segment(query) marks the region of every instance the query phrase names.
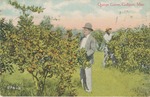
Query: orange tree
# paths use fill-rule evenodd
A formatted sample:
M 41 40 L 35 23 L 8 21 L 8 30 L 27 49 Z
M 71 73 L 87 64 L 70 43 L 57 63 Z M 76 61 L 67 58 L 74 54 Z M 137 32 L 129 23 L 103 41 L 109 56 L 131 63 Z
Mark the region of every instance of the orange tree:
M 133 71 L 138 70 L 142 71 L 146 73 L 150 73 L 150 32 L 150 27 L 146 26 L 142 26 L 144 27 L 133 29 L 129 29 L 129 28 L 124 30 L 122 29 L 118 31 L 116 36 L 114 36 L 109 45 L 109 46 L 111 50 L 114 54 L 117 60 L 117 64 L 116 62 L 115 66 L 123 71 Z M 107 62 L 108 65 L 113 65 L 109 57 L 109 60 Z
M 21 10 L 22 14 L 19 18 L 18 24 L 13 30 L 7 29 L 3 31 L 5 38 L 5 40 L 0 41 L 2 45 L 0 49 L 1 61 L 2 64 L 7 67 L 5 62 L 9 62 L 6 64 L 14 64 L 19 67 L 20 72 L 22 73 L 26 70 L 31 74 L 34 80 L 36 88 L 36 94 L 34 95 L 44 95 L 45 83 L 46 79 L 54 77 L 58 78 L 58 84 L 56 85 L 57 95 L 76 95 L 75 91 L 76 89 L 72 80 L 72 75 L 75 71 L 77 66 L 85 66 L 89 64 L 86 60 L 86 54 L 85 50 L 79 49 L 78 50 L 79 39 L 68 34 L 68 38 L 63 38 L 61 32 L 50 32 L 49 29 L 45 28 L 44 26 L 38 25 L 34 25 L 33 18 L 33 17 L 26 13 L 26 11 L 37 12 L 42 12 L 44 8 L 38 7 L 21 5 L 16 2 L 9 1 L 9 3 L 15 7 L 16 8 Z
M 9 23 L 7 23 L 5 22 L 5 18 L 1 18 L 3 19 L 0 19 L 0 46 L 1 44 L 0 49 L 0 55 L 1 53 L 0 58 L 0 75 L 3 73 L 7 71 L 11 74 L 14 72 L 13 69 L 13 67 L 11 63 L 12 60 L 10 59 L 12 59 L 11 56 L 13 52 L 13 48 L 14 48 L 13 44 L 11 44 L 11 40 L 7 40 L 7 39 L 6 35 L 8 34 L 12 34 L 12 32 L 14 32 L 16 30 L 12 23 L 11 22 L 10 20 Z M 6 47 L 10 46 L 9 47 L 9 48 Z M 10 42 L 7 42 L 8 41 Z

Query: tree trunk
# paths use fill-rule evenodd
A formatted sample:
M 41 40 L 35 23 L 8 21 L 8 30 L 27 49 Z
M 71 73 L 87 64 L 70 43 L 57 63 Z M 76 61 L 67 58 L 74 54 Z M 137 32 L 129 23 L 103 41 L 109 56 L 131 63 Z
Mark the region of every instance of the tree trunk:
M 36 86 L 36 95 L 39 96 L 44 96 L 45 83 L 45 79 L 47 78 L 43 77 L 45 78 L 40 78 L 40 79 L 36 77 L 38 76 L 33 75 L 34 82 Z
M 37 91 L 36 95 L 39 96 L 44 96 L 44 91 L 45 83 L 44 85 L 45 81 L 44 83 L 41 79 L 40 81 L 36 81 L 36 87 Z

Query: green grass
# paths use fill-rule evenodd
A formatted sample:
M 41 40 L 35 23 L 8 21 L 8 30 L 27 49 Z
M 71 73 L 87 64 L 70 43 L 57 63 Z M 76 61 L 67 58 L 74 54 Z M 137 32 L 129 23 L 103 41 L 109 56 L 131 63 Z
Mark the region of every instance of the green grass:
M 114 68 L 103 68 L 102 65 L 103 57 L 103 53 L 101 52 L 96 52 L 95 55 L 95 62 L 92 67 L 92 87 L 93 85 L 92 93 L 88 93 L 83 90 L 80 83 L 79 70 L 79 68 L 75 74 L 74 73 L 73 79 L 75 80 L 78 85 L 77 86 L 77 95 L 82 96 L 135 96 L 139 95 L 135 92 L 134 88 L 135 89 L 141 86 L 143 82 L 142 83 L 142 79 L 146 76 L 144 74 L 136 72 L 137 73 L 122 73 L 118 70 Z M 16 71 L 12 75 L 6 74 L 0 77 L 4 80 L 10 83 L 24 83 L 24 82 L 32 84 L 33 83 L 31 75 L 26 72 L 25 72 L 22 74 L 17 71 L 17 68 L 15 68 Z M 50 87 L 52 87 L 46 90 L 48 92 L 56 91 L 53 89 L 54 90 L 50 89 L 55 87 L 51 85 L 56 82 L 55 81 L 55 80 L 50 79 L 52 80 L 48 80 L 47 84 L 47 88 Z M 29 85 L 29 88 L 32 89 L 34 85 Z
M 102 65 L 103 57 L 103 53 L 99 52 L 96 52 L 95 55 L 95 64 L 93 64 L 92 69 L 92 80 L 93 88 L 92 93 L 88 93 L 84 91 L 81 87 L 82 86 L 78 87 L 78 95 L 85 96 L 136 96 L 137 94 L 133 89 L 140 86 L 141 85 L 140 83 L 143 77 L 143 75 L 139 73 L 130 73 L 132 74 L 126 73 L 122 73 L 118 70 L 114 68 L 103 68 Z M 78 78 L 79 80 L 79 77 Z

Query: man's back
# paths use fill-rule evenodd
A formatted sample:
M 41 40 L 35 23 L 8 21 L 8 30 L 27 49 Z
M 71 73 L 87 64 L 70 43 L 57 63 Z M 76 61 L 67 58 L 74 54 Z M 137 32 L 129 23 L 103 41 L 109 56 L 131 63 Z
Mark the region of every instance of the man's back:
M 107 32 L 104 36 L 104 40 L 106 41 L 107 44 L 112 38 L 112 34 L 107 34 Z

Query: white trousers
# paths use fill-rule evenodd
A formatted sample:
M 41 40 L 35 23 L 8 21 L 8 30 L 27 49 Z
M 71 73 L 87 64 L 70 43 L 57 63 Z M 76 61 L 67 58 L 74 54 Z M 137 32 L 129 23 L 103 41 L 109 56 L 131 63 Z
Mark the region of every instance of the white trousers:
M 81 69 L 80 71 L 80 75 L 82 87 L 86 90 L 90 91 L 91 93 L 92 89 L 92 68 L 90 67 L 91 68 L 87 67 L 85 69 Z

